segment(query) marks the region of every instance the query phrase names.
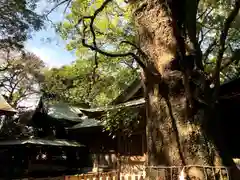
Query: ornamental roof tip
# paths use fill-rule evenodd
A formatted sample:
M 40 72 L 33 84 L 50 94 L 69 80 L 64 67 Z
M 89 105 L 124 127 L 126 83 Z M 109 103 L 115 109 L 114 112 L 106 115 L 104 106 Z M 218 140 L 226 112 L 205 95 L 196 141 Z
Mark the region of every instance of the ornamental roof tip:
M 7 112 L 17 113 L 19 111 L 16 110 L 10 105 L 9 104 L 1 94 L 0 95 L 0 111 Z

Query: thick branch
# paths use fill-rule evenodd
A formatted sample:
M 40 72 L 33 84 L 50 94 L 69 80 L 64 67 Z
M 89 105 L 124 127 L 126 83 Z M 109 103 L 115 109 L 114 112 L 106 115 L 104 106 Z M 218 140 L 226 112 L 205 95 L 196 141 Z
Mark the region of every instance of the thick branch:
M 132 46 L 139 52 L 141 56 L 147 59 L 148 58 L 146 54 L 142 51 L 142 49 L 135 44 L 131 42 L 127 41 L 122 41 L 122 43 L 121 41 L 119 45 L 122 44 L 128 44 Z
M 232 11 L 229 15 L 225 21 L 223 29 L 220 36 L 220 49 L 219 49 L 217 58 L 215 70 L 214 74 L 213 79 L 215 83 L 215 87 L 214 102 L 217 98 L 220 85 L 220 70 L 223 56 L 225 49 L 225 45 L 229 29 L 231 25 L 231 24 L 237 15 L 239 11 L 240 5 L 240 0 L 236 0 L 234 9 Z
M 93 25 L 94 23 L 94 21 L 98 14 L 103 11 L 103 9 L 113 0 L 105 0 L 101 6 L 96 10 L 92 16 L 86 16 L 80 19 L 79 20 L 77 25 L 76 26 L 82 22 L 82 23 L 84 27 L 83 31 L 82 42 L 83 46 L 84 46 L 90 49 L 106 56 L 113 57 L 124 57 L 131 56 L 134 58 L 141 68 L 146 69 L 146 67 L 145 65 L 140 59 L 137 55 L 131 52 L 123 53 L 111 53 L 101 50 L 97 45 L 96 40 L 96 36 Z M 85 36 L 87 27 L 86 26 L 84 20 L 86 19 L 90 19 L 90 25 L 89 25 L 91 33 L 93 37 L 93 45 L 88 44 L 87 45 Z
M 98 67 L 98 54 L 95 50 L 94 61 L 95 66 L 93 67 L 92 78 L 91 76 L 92 79 L 90 83 L 89 82 L 89 86 L 87 92 L 87 97 L 90 98 L 90 94 L 92 90 L 94 83 L 95 85 L 96 79 L 96 71 Z
M 100 49 L 96 46 L 92 46 L 86 43 L 84 38 L 83 40 L 82 38 L 82 43 L 84 46 L 89 48 L 90 49 L 106 56 L 113 57 L 123 57 L 132 56 L 140 66 L 141 68 L 145 69 L 146 67 L 137 55 L 131 52 L 124 53 L 120 54 L 122 53 L 115 53 L 115 54 L 104 51 Z

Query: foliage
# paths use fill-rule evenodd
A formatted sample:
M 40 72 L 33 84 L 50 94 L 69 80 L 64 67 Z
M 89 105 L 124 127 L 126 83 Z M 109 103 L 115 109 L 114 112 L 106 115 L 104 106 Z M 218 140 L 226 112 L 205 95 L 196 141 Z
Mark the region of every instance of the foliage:
M 232 9 L 232 1 L 214 1 L 204 0 L 206 1 L 201 1 L 198 10 L 198 19 L 197 23 L 198 31 L 198 37 L 200 46 L 203 53 L 203 62 L 205 66 L 205 71 L 208 73 L 212 73 L 214 68 L 216 64 L 216 61 L 220 46 L 219 42 L 220 34 L 223 28 L 224 23 L 227 16 Z M 239 53 L 239 44 L 238 40 L 240 37 L 239 30 L 239 23 L 240 19 L 239 14 L 232 24 L 226 42 L 226 48 L 224 52 L 224 55 L 221 70 L 221 82 L 227 81 L 231 79 L 234 79 L 239 76 L 239 62 L 240 58 Z
M 108 131 L 112 134 L 114 135 L 117 132 L 123 132 L 124 134 L 131 135 L 132 132 L 136 131 L 136 129 L 141 129 L 144 124 L 144 116 L 143 118 L 140 114 L 141 111 L 144 111 L 144 107 L 143 105 L 130 107 L 125 108 L 121 108 L 108 111 L 102 116 L 101 121 L 102 121 L 105 128 Z
M 81 44 L 82 40 L 86 40 L 86 44 L 92 44 L 96 42 L 96 46 L 105 51 L 109 53 L 123 53 L 129 51 L 135 51 L 135 47 L 132 46 L 126 42 L 136 43 L 136 39 L 135 38 L 136 34 L 133 28 L 133 23 L 131 20 L 130 10 L 123 7 L 127 7 L 123 0 L 108 2 L 111 4 L 104 9 L 96 18 L 92 25 L 96 33 L 93 35 L 90 28 L 88 27 L 92 22 L 88 19 L 85 21 L 80 22 L 79 19 L 89 16 L 92 16 L 96 10 L 101 6 L 104 1 L 102 0 L 95 1 L 85 0 L 76 0 L 72 2 L 69 15 L 67 13 L 65 20 L 58 25 L 58 31 L 63 38 L 69 42 L 67 46 L 68 50 L 75 50 L 78 56 L 89 56 L 89 54 L 95 53 Z M 118 58 L 118 61 L 132 66 L 133 62 L 133 58 L 126 56 L 122 58 Z M 86 23 L 84 24 L 89 28 L 84 29 L 84 27 L 82 23 Z M 85 33 L 82 33 L 83 29 Z M 109 61 L 109 58 L 105 59 Z
M 103 56 L 98 56 L 98 68 L 96 69 L 93 58 L 79 59 L 71 65 L 51 69 L 44 72 L 45 80 L 42 84 L 42 88 L 45 94 L 52 98 L 52 100 L 63 101 L 68 102 L 75 105 L 86 104 L 93 107 L 107 104 L 117 96 L 126 87 L 136 78 L 137 72 L 119 63 L 117 60 L 113 61 L 107 61 L 107 58 Z
M 69 42 L 68 47 L 69 50 L 76 50 L 77 54 L 81 55 L 85 55 L 90 53 L 88 48 L 83 45 L 82 40 L 85 39 L 86 43 L 93 46 L 95 40 L 97 47 L 108 52 L 117 53 L 123 53 L 129 51 L 129 50 L 135 52 L 133 46 L 120 42 L 127 41 L 138 45 L 138 39 L 131 16 L 131 6 L 127 6 L 122 0 L 108 1 L 107 5 L 100 11 L 94 19 L 92 26 L 95 32 L 93 34 L 91 30 L 91 19 L 85 17 L 93 16 L 97 9 L 101 7 L 105 1 L 103 0 L 94 1 L 86 0 L 76 0 L 71 3 L 70 13 L 66 16 L 65 21 L 59 24 L 58 29 L 63 38 Z M 216 58 L 218 52 L 219 46 L 218 40 L 226 17 L 228 13 L 232 8 L 232 1 L 221 1 L 205 0 L 199 3 L 197 23 L 198 30 L 197 37 L 202 50 L 204 63 L 206 72 L 212 73 L 214 66 L 215 68 Z M 238 16 L 230 28 L 223 64 L 227 64 L 229 66 L 222 67 L 221 76 L 221 80 L 224 81 L 234 78 L 239 74 L 238 62 L 239 58 L 235 56 L 234 60 L 232 58 L 233 52 L 238 51 L 239 47 L 238 41 L 239 35 L 239 30 L 238 32 L 240 18 Z M 236 63 L 227 63 L 232 62 L 232 60 Z M 127 60 L 130 61 L 128 56 Z
M 7 101 L 10 104 L 14 107 L 18 107 L 19 103 L 33 95 L 39 94 L 39 83 L 43 80 L 42 78 L 41 71 L 45 64 L 37 57 L 33 54 L 29 53 L 26 53 L 22 55 L 20 53 L 13 51 L 6 51 L 8 52 L 3 51 L 1 59 L 3 61 L 1 65 L 2 67 L 2 71 L 0 71 L 0 82 L 1 82 L 0 86 L 1 90 Z
M 4 49 L 8 47 L 21 48 L 23 47 L 23 42 L 28 38 L 29 32 L 42 29 L 43 23 L 43 17 L 40 16 L 34 12 L 36 5 L 37 0 L 27 1 L 29 0 L 0 0 L 0 29 L 1 33 L 0 42 L 0 49 Z
M 7 116 L 3 117 L 1 117 L 0 134 L 0 139 L 5 139 L 3 140 L 9 139 L 13 139 L 24 138 L 29 137 L 34 135 L 33 133 L 33 129 L 31 127 L 18 123 L 18 119 L 13 117 Z
M 141 52 L 139 49 L 138 38 L 131 15 L 131 6 L 128 6 L 123 0 L 99 0 L 95 1 L 85 0 L 73 0 L 70 7 L 70 12 L 66 15 L 65 20 L 58 25 L 58 32 L 61 34 L 62 38 L 69 42 L 67 48 L 76 51 L 78 56 L 87 57 L 94 55 L 94 51 L 98 51 L 98 57 L 101 54 L 106 55 L 111 57 L 101 59 L 107 64 L 117 63 L 115 57 L 118 55 L 117 61 L 119 64 L 123 62 L 132 66 L 133 62 L 138 64 L 133 68 L 138 68 L 139 62 L 132 56 L 122 56 L 124 53 L 131 52 L 138 56 Z M 233 1 L 223 0 L 204 0 L 199 2 L 197 17 L 197 38 L 202 52 L 202 56 L 205 73 L 209 76 L 213 76 L 215 69 L 220 48 L 220 44 L 219 40 L 224 24 L 229 13 L 233 8 Z M 238 15 L 230 27 L 228 37 L 226 40 L 226 48 L 224 52 L 220 75 L 221 82 L 227 81 L 235 78 L 239 76 L 239 61 L 240 55 L 238 38 L 239 40 L 239 23 L 240 19 Z M 116 130 L 116 125 L 122 124 L 122 118 L 118 118 L 118 112 L 111 112 L 111 117 L 114 117 L 114 120 L 110 118 L 106 122 L 107 129 L 111 128 Z M 145 59 L 140 56 L 143 63 Z M 130 45 L 132 42 L 136 46 Z M 119 113 L 119 117 L 124 113 Z

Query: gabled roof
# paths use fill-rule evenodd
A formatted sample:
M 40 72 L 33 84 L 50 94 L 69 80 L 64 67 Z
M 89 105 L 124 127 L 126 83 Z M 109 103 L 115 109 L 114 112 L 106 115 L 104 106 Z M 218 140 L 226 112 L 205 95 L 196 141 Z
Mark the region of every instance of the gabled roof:
M 141 91 L 142 87 L 142 83 L 140 79 L 138 78 L 132 82 L 130 86 L 123 91 L 117 98 L 110 103 L 112 105 L 116 105 L 122 103 L 124 103 L 130 100 L 132 100 L 133 97 L 137 94 L 139 94 L 142 98 L 143 96 L 143 91 Z M 136 99 L 140 97 L 135 97 Z
M 17 113 L 17 111 L 9 105 L 2 95 L 0 93 L 0 114 L 6 112 L 13 113 Z
M 97 118 L 102 117 L 100 116 L 108 111 L 128 107 L 132 107 L 136 106 L 136 107 L 144 105 L 145 101 L 144 98 L 140 98 L 140 99 L 130 101 L 116 105 L 111 105 L 103 107 L 94 108 L 88 109 L 82 108 L 78 108 L 78 110 L 82 112 L 89 117 L 85 118 L 82 118 L 80 123 L 66 129 L 79 129 L 93 127 L 101 127 L 103 126 L 101 122 L 102 121 L 100 121 L 94 118 Z
M 102 127 L 102 126 L 101 122 L 95 119 L 86 118 L 82 120 L 82 122 L 75 125 L 71 127 L 67 128 L 68 129 L 79 129 L 93 127 Z
M 100 126 L 100 122 L 93 118 L 89 118 L 80 110 L 85 108 L 73 106 L 66 103 L 61 103 L 45 104 L 43 98 L 40 98 L 38 105 L 36 109 L 33 113 L 35 114 L 32 117 L 28 116 L 33 120 L 32 123 L 37 126 L 43 126 L 47 125 L 60 126 L 64 127 L 68 129 L 76 129 L 95 126 Z
M 81 121 L 81 119 L 80 115 L 82 115 L 82 113 L 79 108 L 72 106 L 69 105 L 64 103 L 57 103 L 59 104 L 50 105 L 48 106 L 48 110 L 47 115 L 53 118 L 58 119 L 63 119 L 71 121 L 77 121 L 77 122 Z
M 81 116 L 82 118 L 82 112 L 73 106 L 69 105 L 65 103 L 57 103 L 49 105 L 45 103 L 42 97 L 41 97 L 36 108 L 36 109 L 21 113 L 19 117 L 19 121 L 20 123 L 34 126 L 39 127 L 52 126 L 67 127 L 72 126 L 82 121 Z
M 95 119 L 101 118 L 102 115 L 108 111 L 127 107 L 142 106 L 145 104 L 145 99 L 143 98 L 143 94 L 142 83 L 140 79 L 138 77 L 137 79 L 133 81 L 131 85 L 126 89 L 124 90 L 122 94 L 121 94 L 114 100 L 108 105 L 102 107 L 92 108 L 84 108 L 78 107 L 78 108 L 82 113 L 86 115 L 90 118 Z
M 83 112 L 88 112 L 92 113 L 103 112 L 116 109 L 127 107 L 137 106 L 140 105 L 140 106 L 144 104 L 145 103 L 145 99 L 144 98 L 141 98 L 134 100 L 123 103 L 121 103 L 117 105 L 111 105 L 103 107 L 93 108 L 88 109 L 82 108 L 78 108 Z
M 40 145 L 57 146 L 65 146 L 78 147 L 82 147 L 85 145 L 82 145 L 75 141 L 71 141 L 56 139 L 52 140 L 44 139 L 30 139 L 22 140 L 18 139 L 16 140 L 8 140 L 0 141 L 0 146 L 17 145 L 24 145 L 29 144 Z

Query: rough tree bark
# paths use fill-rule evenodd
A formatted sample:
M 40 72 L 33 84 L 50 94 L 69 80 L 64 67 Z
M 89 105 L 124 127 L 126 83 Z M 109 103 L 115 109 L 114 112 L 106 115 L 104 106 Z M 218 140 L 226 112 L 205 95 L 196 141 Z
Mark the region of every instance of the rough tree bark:
M 197 1 L 191 0 L 175 0 L 147 0 L 145 1 L 132 1 L 134 8 L 134 16 L 139 35 L 140 47 L 148 57 L 147 64 L 147 70 L 144 75 L 145 88 L 147 107 L 147 128 L 148 166 L 155 166 L 160 165 L 173 166 L 196 165 L 223 166 L 233 167 L 230 169 L 231 179 L 240 179 L 238 171 L 233 161 L 226 151 L 224 145 L 221 141 L 221 134 L 217 131 L 212 131 L 217 128 L 216 106 L 211 98 L 213 92 L 210 88 L 207 78 L 202 72 L 201 57 L 201 53 L 196 40 L 196 19 Z M 204 176 L 202 171 L 199 169 L 193 172 L 195 176 L 202 180 Z M 192 2 L 188 13 L 193 13 L 185 15 L 185 8 Z M 188 53 L 193 56 L 186 57 L 185 45 L 189 46 Z

